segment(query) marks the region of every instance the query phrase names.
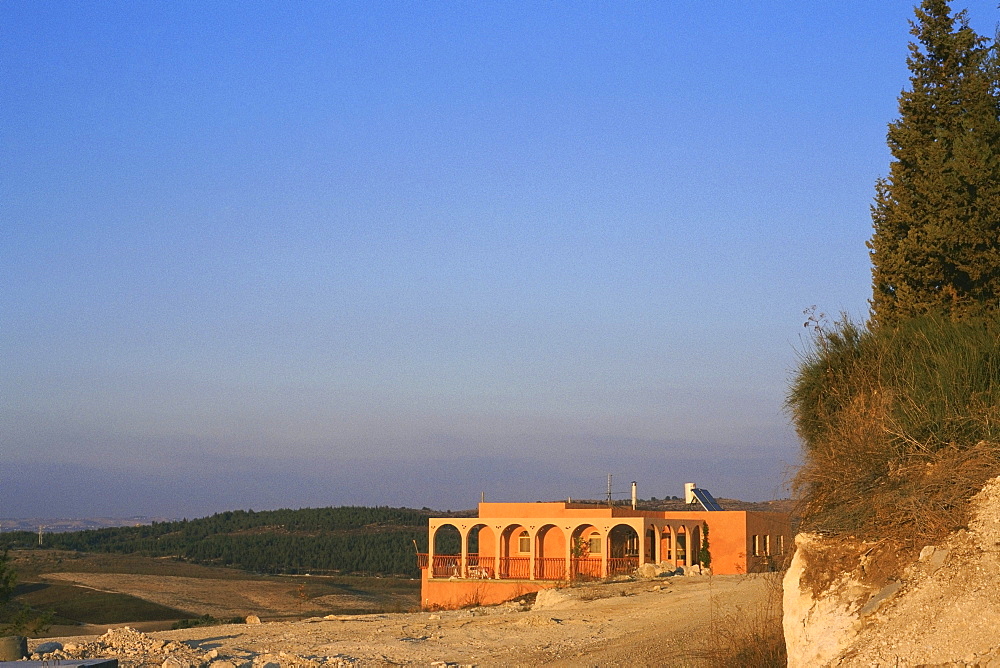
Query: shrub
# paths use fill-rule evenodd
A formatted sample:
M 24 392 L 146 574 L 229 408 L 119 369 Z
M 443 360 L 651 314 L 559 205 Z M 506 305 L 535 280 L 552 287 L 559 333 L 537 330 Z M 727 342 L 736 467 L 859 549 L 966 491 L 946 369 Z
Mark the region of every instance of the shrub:
M 223 619 L 219 619 L 209 614 L 205 614 L 197 618 L 191 619 L 182 619 L 172 624 L 171 629 L 176 630 L 204 626 L 213 626 L 227 624 L 241 624 L 245 623 L 245 619 L 240 617 L 234 617 Z
M 792 483 L 800 501 L 801 525 L 804 530 L 850 534 L 866 539 L 894 539 L 904 548 L 932 542 L 967 523 L 968 501 L 1000 468 L 1000 322 L 996 318 L 957 322 L 938 316 L 926 316 L 889 328 L 868 329 L 843 318 L 831 326 L 818 324 L 809 350 L 803 355 L 786 402 L 803 443 L 804 463 Z

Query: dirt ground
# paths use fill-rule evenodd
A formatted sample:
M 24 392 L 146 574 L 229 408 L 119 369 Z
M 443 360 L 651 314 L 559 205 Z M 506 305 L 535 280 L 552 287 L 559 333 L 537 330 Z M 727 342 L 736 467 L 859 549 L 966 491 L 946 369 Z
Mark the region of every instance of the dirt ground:
M 566 588 L 531 603 L 435 612 L 326 616 L 291 622 L 286 621 L 209 627 L 151 633 L 118 649 L 93 637 L 53 638 L 77 653 L 117 655 L 123 667 L 165 665 L 168 651 L 180 652 L 191 665 L 217 666 L 305 666 L 346 665 L 363 667 L 398 665 L 561 666 L 705 666 L 704 652 L 710 644 L 732 634 L 734 626 L 756 618 L 765 607 L 780 616 L 780 607 L 772 606 L 781 583 L 772 575 L 749 576 L 696 576 L 595 584 Z M 171 606 L 192 608 L 190 583 L 160 578 L 164 581 L 155 601 Z M 245 592 L 248 602 L 256 601 L 261 612 L 273 604 L 265 592 Z M 95 580 L 93 584 L 107 587 L 109 583 Z M 74 573 L 72 579 L 79 582 L 82 574 Z M 135 582 L 128 591 L 136 594 Z
M 346 594 L 330 594 L 306 599 L 300 594 L 295 582 L 290 579 L 280 581 L 250 580 L 214 580 L 198 577 L 108 573 L 73 573 L 45 573 L 41 579 L 48 582 L 59 582 L 78 585 L 102 591 L 128 594 L 172 608 L 189 611 L 198 616 L 207 614 L 217 618 L 244 617 L 251 612 L 264 619 L 269 618 L 292 617 L 314 614 L 315 610 L 343 608 L 374 611 L 380 608 L 380 603 L 358 595 Z M 304 588 L 307 581 L 300 578 L 300 583 Z

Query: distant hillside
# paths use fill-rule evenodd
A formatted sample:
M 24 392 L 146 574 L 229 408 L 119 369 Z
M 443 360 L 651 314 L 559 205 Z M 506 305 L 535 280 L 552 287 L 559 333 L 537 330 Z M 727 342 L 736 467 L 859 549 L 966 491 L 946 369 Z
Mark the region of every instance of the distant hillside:
M 262 573 L 357 573 L 417 575 L 414 540 L 423 552 L 427 548 L 427 517 L 440 514 L 432 511 L 401 508 L 338 507 L 310 509 L 263 511 L 229 511 L 200 519 L 153 523 L 145 526 L 115 527 L 44 535 L 42 548 L 173 557 L 197 563 L 226 566 Z M 16 531 L 0 534 L 0 549 L 11 547 L 37 548 L 38 538 L 35 532 Z

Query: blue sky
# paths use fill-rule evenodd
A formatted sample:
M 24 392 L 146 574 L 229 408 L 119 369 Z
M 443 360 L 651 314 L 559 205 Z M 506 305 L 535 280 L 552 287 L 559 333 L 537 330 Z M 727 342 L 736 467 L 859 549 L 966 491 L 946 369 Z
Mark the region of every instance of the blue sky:
M 599 497 L 609 472 L 622 484 L 637 479 L 641 497 L 673 495 L 690 479 L 722 496 L 761 499 L 781 496 L 799 447 L 781 405 L 803 336 L 804 308 L 865 317 L 870 289 L 867 249 L 874 181 L 889 168 L 884 134 L 905 81 L 910 3 L 678 2 L 647 3 L 189 2 L 149 3 L 4 2 L 0 11 L 0 225 L 4 261 L 0 265 L 0 517 L 111 514 L 202 515 L 227 509 L 366 504 L 469 508 L 477 501 Z M 992 36 L 998 11 L 993 2 L 966 2 L 974 29 Z

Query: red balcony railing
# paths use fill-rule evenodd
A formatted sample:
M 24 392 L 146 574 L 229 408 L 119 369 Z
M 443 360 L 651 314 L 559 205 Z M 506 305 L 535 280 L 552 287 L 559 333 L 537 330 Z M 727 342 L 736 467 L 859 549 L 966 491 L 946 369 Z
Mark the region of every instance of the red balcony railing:
M 638 556 L 631 556 L 619 558 L 608 558 L 608 577 L 619 575 L 630 574 L 638 568 L 639 562 Z
M 467 577 L 473 579 L 489 579 L 493 578 L 495 574 L 494 557 L 480 557 L 478 554 L 472 553 L 467 554 Z
M 530 579 L 530 557 L 502 557 L 500 560 L 500 577 L 507 579 Z
M 550 580 L 560 580 L 566 578 L 566 562 L 564 558 L 536 558 L 535 565 L 535 576 L 537 579 Z
M 437 578 L 444 577 L 461 577 L 461 555 L 434 555 L 433 560 L 433 577 Z
M 504 557 L 480 556 L 475 553 L 468 553 L 463 570 L 461 555 L 434 555 L 432 562 L 433 569 L 432 573 L 434 578 L 501 579 L 530 579 L 533 573 L 536 580 L 561 580 L 567 577 L 566 560 L 560 557 L 536 558 L 533 563 L 529 556 Z M 569 565 L 569 576 L 573 579 L 599 579 L 603 577 L 601 557 L 571 558 Z M 639 556 L 608 558 L 608 577 L 633 573 L 639 566 Z M 427 568 L 429 556 L 425 553 L 417 553 L 418 568 Z
M 573 579 L 599 579 L 602 575 L 602 563 L 600 558 L 588 557 L 590 558 L 573 558 L 571 564 L 571 572 Z

